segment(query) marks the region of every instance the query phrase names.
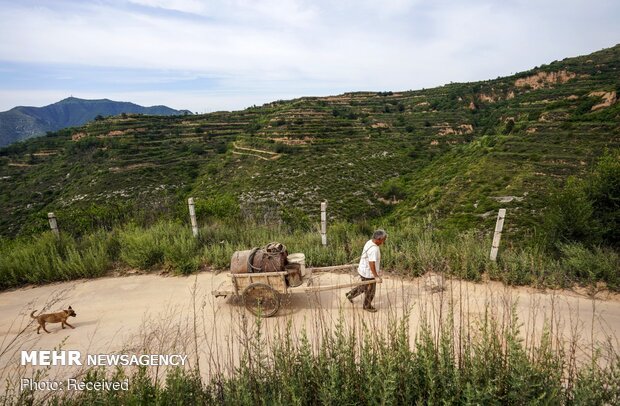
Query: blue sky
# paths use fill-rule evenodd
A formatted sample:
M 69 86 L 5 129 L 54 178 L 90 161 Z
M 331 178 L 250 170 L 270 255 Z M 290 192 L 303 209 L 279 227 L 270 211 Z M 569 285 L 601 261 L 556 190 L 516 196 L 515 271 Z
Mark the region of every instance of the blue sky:
M 18 105 L 44 106 L 69 96 L 92 99 L 101 98 L 132 102 L 147 106 L 160 104 L 201 113 L 220 110 L 235 110 L 275 100 L 307 96 L 325 96 L 351 91 L 407 90 L 433 87 L 448 83 L 490 79 L 528 69 L 558 59 L 585 54 L 620 43 L 620 2 L 616 0 L 465 1 L 381 0 L 308 1 L 304 0 L 131 0 L 30 0 L 10 1 L 0 0 L 0 103 L 0 112 Z

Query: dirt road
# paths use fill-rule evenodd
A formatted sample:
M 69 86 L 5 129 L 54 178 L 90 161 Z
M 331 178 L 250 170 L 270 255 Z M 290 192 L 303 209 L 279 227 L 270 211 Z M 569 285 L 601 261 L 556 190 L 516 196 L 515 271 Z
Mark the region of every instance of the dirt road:
M 197 361 L 203 375 L 229 368 L 239 359 L 239 343 L 249 339 L 256 328 L 255 318 L 248 313 L 241 303 L 230 298 L 214 298 L 210 292 L 230 284 L 228 274 L 201 273 L 190 277 L 167 277 L 155 275 L 137 275 L 76 281 L 0 293 L 0 390 L 4 390 L 7 378 L 14 383 L 19 376 L 32 374 L 31 368 L 19 366 L 21 350 L 51 349 L 77 350 L 84 354 L 130 353 L 155 354 L 175 353 L 188 355 L 188 362 L 194 366 Z M 304 328 L 315 345 L 323 331 L 341 321 L 349 328 L 365 326 L 371 329 L 385 329 L 389 320 L 409 313 L 409 327 L 412 338 L 417 334 L 424 318 L 434 328 L 452 314 L 456 330 L 473 329 L 487 311 L 501 323 L 507 323 L 515 310 L 521 324 L 521 332 L 528 346 L 539 337 L 545 324 L 562 341 L 578 338 L 578 358 L 587 359 L 592 351 L 592 343 L 610 342 L 616 349 L 620 348 L 617 338 L 620 331 L 620 296 L 609 294 L 597 300 L 569 291 L 540 291 L 529 288 L 511 288 L 495 282 L 477 284 L 455 280 L 437 284 L 427 278 L 408 280 L 388 276 L 378 288 L 375 303 L 379 313 L 371 314 L 362 310 L 361 297 L 352 305 L 345 298 L 343 289 L 309 294 L 297 291 L 284 299 L 282 308 L 276 316 L 262 321 L 259 327 L 267 340 L 277 332 L 283 332 L 290 322 L 291 334 L 298 334 Z M 71 305 L 78 315 L 69 321 L 76 329 L 61 329 L 60 323 L 48 325 L 49 334 L 36 334 L 36 327 L 29 315 L 34 310 L 57 311 Z M 355 281 L 355 274 L 326 273 L 316 279 L 315 284 L 325 285 Z M 49 378 L 62 377 L 81 373 L 76 368 L 56 366 L 45 371 Z

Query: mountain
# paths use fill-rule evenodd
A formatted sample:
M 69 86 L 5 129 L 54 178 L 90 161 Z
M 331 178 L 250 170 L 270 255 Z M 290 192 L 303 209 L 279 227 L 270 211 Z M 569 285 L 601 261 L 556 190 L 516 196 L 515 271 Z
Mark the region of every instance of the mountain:
M 248 220 L 310 227 L 319 217 L 319 202 L 327 200 L 329 221 L 425 221 L 438 228 L 492 230 L 498 208 L 507 208 L 506 235 L 526 237 L 542 220 L 551 194 L 564 185 L 568 177 L 585 175 L 603 153 L 620 149 L 620 103 L 616 102 L 620 88 L 620 45 L 591 54 L 552 62 L 515 75 L 471 83 L 454 83 L 431 89 L 391 92 L 357 92 L 328 97 L 310 97 L 277 101 L 241 111 L 170 117 L 135 115 L 109 117 L 0 149 L 0 234 L 8 236 L 38 232 L 47 228 L 47 212 L 54 211 L 67 232 L 78 232 L 133 221 L 147 224 L 161 218 L 186 219 L 187 197 L 195 196 L 199 220 L 238 215 Z
M 0 147 L 19 141 L 34 137 L 43 135 L 47 132 L 69 127 L 81 126 L 99 116 L 112 116 L 124 113 L 130 113 L 150 115 L 175 115 L 192 114 L 186 110 L 175 110 L 165 106 L 143 107 L 133 103 L 112 101 L 107 99 L 95 100 L 88 100 L 70 97 L 56 103 L 42 107 L 31 107 L 19 106 L 5 112 L 0 112 Z

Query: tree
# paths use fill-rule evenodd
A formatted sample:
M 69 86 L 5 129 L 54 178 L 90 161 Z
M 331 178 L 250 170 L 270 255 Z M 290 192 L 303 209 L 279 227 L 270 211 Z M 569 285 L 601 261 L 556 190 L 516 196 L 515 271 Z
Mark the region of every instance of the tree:
M 589 183 L 587 192 L 592 202 L 593 215 L 600 221 L 602 228 L 602 237 L 605 243 L 614 246 L 620 246 L 620 150 L 614 153 L 606 152 L 598 161 Z
M 578 242 L 593 246 L 601 243 L 616 247 L 620 246 L 620 150 L 613 153 L 607 152 L 601 157 L 592 171 L 582 179 L 570 177 L 564 187 L 551 197 L 546 220 L 546 227 L 551 243 Z
M 511 118 L 506 121 L 506 125 L 503 131 L 504 136 L 505 135 L 509 134 L 513 131 L 515 124 L 514 120 Z
M 546 217 L 546 227 L 551 243 L 583 242 L 588 243 L 598 243 L 600 232 L 600 226 L 593 220 L 593 210 L 592 203 L 588 198 L 582 181 L 574 177 L 570 177 L 562 189 L 550 198 L 550 208 Z

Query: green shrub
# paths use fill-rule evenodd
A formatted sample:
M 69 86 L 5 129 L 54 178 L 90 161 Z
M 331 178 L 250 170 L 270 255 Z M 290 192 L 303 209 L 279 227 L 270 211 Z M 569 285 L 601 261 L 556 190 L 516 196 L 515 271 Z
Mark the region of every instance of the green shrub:
M 577 280 L 593 283 L 597 281 L 605 281 L 611 288 L 618 289 L 620 286 L 620 255 L 616 252 L 610 249 L 598 247 L 590 249 L 579 243 L 572 243 L 560 245 L 562 269 Z
M 127 227 L 118 234 L 121 247 L 119 257 L 121 261 L 132 267 L 145 270 L 149 270 L 159 266 L 167 266 L 174 272 L 186 274 L 196 271 L 200 265 L 199 254 L 199 245 L 196 238 L 194 238 L 189 227 L 171 222 L 161 222 L 147 229 L 141 229 L 134 226 Z
M 403 199 L 407 197 L 406 186 L 404 179 L 400 178 L 393 178 L 387 180 L 383 182 L 379 189 L 379 192 L 382 197 L 386 199 L 395 199 L 399 200 Z
M 295 145 L 290 145 L 282 143 L 278 143 L 275 148 L 275 152 L 277 153 L 290 154 L 295 154 L 301 151 L 300 147 Z
M 309 231 L 311 227 L 311 223 L 309 217 L 303 210 L 293 207 L 285 206 L 280 207 L 280 215 L 283 222 L 289 227 L 289 231 Z
M 587 191 L 592 202 L 593 216 L 600 222 L 602 231 L 602 240 L 607 244 L 620 248 L 620 149 L 613 152 L 607 151 L 599 160 L 591 176 Z
M 239 216 L 240 208 L 236 198 L 229 194 L 222 194 L 215 197 L 211 197 L 204 199 L 195 199 L 195 206 L 197 218 L 203 220 L 210 218 L 223 219 L 235 219 Z
M 183 274 L 189 274 L 198 270 L 200 264 L 197 239 L 194 237 L 188 227 L 186 227 L 169 236 L 163 248 L 164 257 L 165 261 L 175 272 Z
M 515 126 L 515 122 L 514 119 L 511 118 L 506 121 L 505 126 L 502 132 L 502 134 L 506 135 L 511 133 L 513 130 Z
M 612 153 L 607 152 L 600 158 L 593 170 L 581 179 L 570 177 L 563 188 L 550 197 L 550 201 L 545 222 L 545 227 L 549 240 L 553 244 L 573 242 L 579 242 L 592 246 L 602 243 L 611 247 L 620 245 L 620 153 L 616 151 Z
M 110 267 L 114 246 L 116 243 L 113 236 L 102 230 L 93 234 L 86 236 L 77 243 L 66 244 L 64 259 L 59 265 L 65 280 L 69 280 L 77 278 L 86 278 L 99 277 L 104 275 Z
M 140 229 L 135 226 L 130 226 L 123 230 L 119 234 L 119 240 L 121 244 L 121 248 L 119 256 L 120 260 L 132 267 L 147 270 L 157 265 L 162 265 L 164 260 L 163 231 L 163 227 L 161 224 L 146 230 Z
M 581 116 L 586 114 L 590 112 L 593 106 L 598 102 L 596 98 L 589 97 L 578 105 L 574 113 L 575 116 Z
M 545 227 L 550 237 L 550 241 L 555 242 L 574 242 L 579 241 L 591 243 L 595 243 L 599 241 L 600 235 L 600 225 L 593 219 L 593 209 L 592 204 L 583 185 L 583 182 L 572 177 L 567 182 L 563 189 L 550 198 L 550 207 L 545 220 Z

